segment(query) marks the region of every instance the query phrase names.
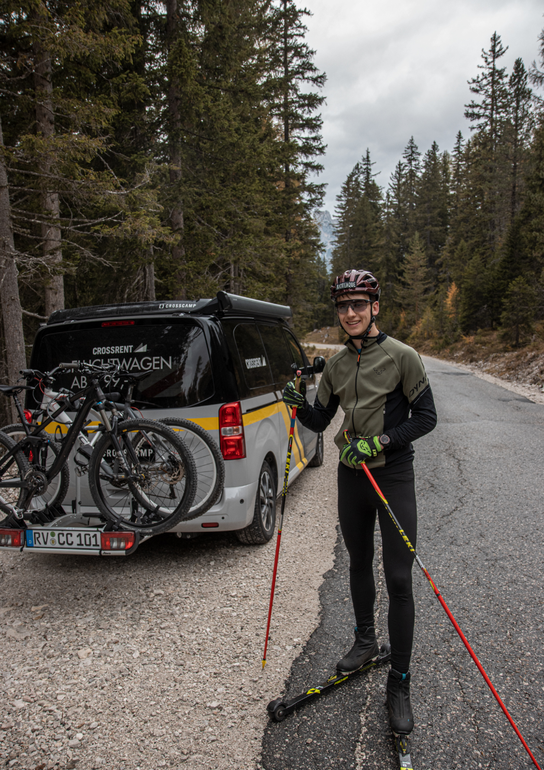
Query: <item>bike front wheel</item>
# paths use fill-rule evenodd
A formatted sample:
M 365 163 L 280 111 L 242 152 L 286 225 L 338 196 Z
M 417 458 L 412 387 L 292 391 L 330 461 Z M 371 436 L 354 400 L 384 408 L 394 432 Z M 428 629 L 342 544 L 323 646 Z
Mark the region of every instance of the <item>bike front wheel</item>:
M 166 426 L 152 420 L 137 419 L 124 421 L 118 425 L 116 436 L 119 450 L 112 434 L 105 434 L 97 444 L 91 456 L 89 466 L 89 487 L 95 503 L 103 515 L 123 529 L 137 531 L 143 534 L 156 534 L 170 530 L 189 513 L 196 492 L 197 474 L 194 460 L 181 439 Z
M 7 435 L 0 431 L 0 466 L 2 470 L 0 481 L 0 524 L 5 524 L 7 519 L 15 513 L 14 509 L 18 508 L 24 492 L 24 481 L 29 471 L 29 465 L 22 451 L 15 451 L 10 459 L 8 455 L 17 444 Z

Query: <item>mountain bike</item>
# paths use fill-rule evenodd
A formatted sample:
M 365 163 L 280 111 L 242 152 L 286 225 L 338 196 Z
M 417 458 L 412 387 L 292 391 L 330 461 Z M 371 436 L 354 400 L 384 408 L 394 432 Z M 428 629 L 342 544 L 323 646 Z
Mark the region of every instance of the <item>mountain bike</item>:
M 152 420 L 120 418 L 112 402 L 108 401 L 102 388 L 114 376 L 122 379 L 123 374 L 117 365 L 98 366 L 87 364 L 68 363 L 60 365 L 43 377 L 51 384 L 57 372 L 76 371 L 86 375 L 90 385 L 63 400 L 40 424 L 30 428 L 27 434 L 17 442 L 0 431 L 0 511 L 5 517 L 2 526 L 26 526 L 26 521 L 35 521 L 36 509 L 31 503 L 38 495 L 46 499 L 52 483 L 59 475 L 67 473 L 66 462 L 81 435 L 90 445 L 88 452 L 89 487 L 94 501 L 102 517 L 119 529 L 138 531 L 143 535 L 156 534 L 170 529 L 188 514 L 196 492 L 196 471 L 193 458 L 180 438 L 164 424 Z M 52 441 L 45 429 L 69 410 L 76 413 L 62 441 Z M 88 418 L 93 409 L 100 415 L 100 423 L 94 429 L 99 435 L 92 444 L 85 435 Z M 3 395 L 14 397 L 32 386 L 0 386 Z M 55 444 L 50 460 L 42 465 L 35 464 L 51 447 L 51 443 Z M 60 491 L 55 492 L 54 505 L 62 503 L 62 483 Z M 24 420 L 22 409 L 19 417 Z
M 224 487 L 225 471 L 223 457 L 217 444 L 208 432 L 191 420 L 173 417 L 159 419 L 179 436 L 195 461 L 197 479 L 195 496 L 189 512 L 183 517 L 184 522 L 202 515 L 218 501 Z M 49 380 L 41 371 L 28 369 L 20 371 L 28 384 L 33 380 L 36 401 L 41 401 L 40 408 L 33 410 L 23 409 L 15 393 L 14 398 L 21 422 L 3 426 L 1 430 L 17 442 L 30 433 L 31 428 L 43 427 L 43 422 L 66 400 L 74 399 L 74 393 L 64 388 L 56 392 Z M 133 400 L 134 388 L 147 374 L 136 374 L 123 371 L 108 384 L 123 391 L 124 396 L 119 392 L 106 392 L 105 397 L 110 408 L 124 419 L 145 418 Z M 63 512 L 58 504 L 64 497 L 69 485 L 69 469 L 67 463 L 56 480 L 56 485 L 52 482 L 46 493 L 35 497 L 32 502 L 34 523 L 47 523 Z M 87 475 L 92 448 L 100 434 L 96 428 L 100 421 L 100 415 L 93 409 L 80 433 L 73 455 L 73 467 L 78 477 Z M 52 439 L 39 456 L 35 456 L 34 463 L 43 468 L 50 465 L 60 450 L 60 444 L 72 421 L 67 411 L 57 417 Z M 26 453 L 30 463 L 34 461 Z

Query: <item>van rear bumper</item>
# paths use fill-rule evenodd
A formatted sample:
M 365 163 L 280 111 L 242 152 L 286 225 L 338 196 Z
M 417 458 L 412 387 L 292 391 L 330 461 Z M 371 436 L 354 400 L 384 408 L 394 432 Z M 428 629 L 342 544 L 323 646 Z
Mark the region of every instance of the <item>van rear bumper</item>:
M 248 485 L 232 487 L 225 487 L 219 502 L 202 515 L 190 521 L 180 522 L 170 532 L 191 533 L 210 531 L 229 531 L 241 529 L 249 525 L 252 521 L 258 482 L 256 481 Z M 210 524 L 217 525 L 211 528 Z

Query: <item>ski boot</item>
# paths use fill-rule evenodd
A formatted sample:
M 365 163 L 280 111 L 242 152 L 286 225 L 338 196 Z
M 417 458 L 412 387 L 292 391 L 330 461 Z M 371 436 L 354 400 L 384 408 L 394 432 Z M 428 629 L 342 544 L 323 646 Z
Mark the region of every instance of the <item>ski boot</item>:
M 375 630 L 373 626 L 369 626 L 361 630 L 355 629 L 355 643 L 349 653 L 337 663 L 337 670 L 344 673 L 351 673 L 359 669 L 368 662 L 377 657 L 379 653 L 379 649 L 375 634 Z
M 410 700 L 410 673 L 402 674 L 391 668 L 388 676 L 387 687 L 387 702 L 391 729 L 396 736 L 400 735 L 405 736 L 409 735 L 413 729 L 414 723 Z

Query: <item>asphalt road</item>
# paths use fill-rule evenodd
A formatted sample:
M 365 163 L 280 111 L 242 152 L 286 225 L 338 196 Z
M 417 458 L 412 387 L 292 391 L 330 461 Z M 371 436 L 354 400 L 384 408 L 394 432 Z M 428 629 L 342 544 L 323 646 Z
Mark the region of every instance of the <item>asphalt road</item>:
M 544 766 L 544 651 L 542 641 L 544 590 L 541 567 L 544 556 L 544 524 L 543 507 L 544 407 L 440 361 L 425 358 L 440 418 L 436 430 L 416 443 L 416 469 L 419 516 L 418 553 L 540 764 Z M 480 769 L 515 770 L 534 766 L 418 567 L 415 565 L 416 633 L 412 669 L 412 697 L 416 726 L 410 741 L 415 770 Z M 387 770 L 399 767 L 388 727 L 385 703 L 386 667 L 363 675 L 277 724 L 270 722 L 263 738 L 262 767 L 266 770 L 319 770 L 324 769 Z M 283 693 L 289 698 L 322 681 L 333 672 L 336 661 L 351 647 L 353 620 L 347 580 L 347 557 L 342 541 L 337 542 L 335 567 L 326 575 L 321 591 L 322 612 L 320 624 L 294 663 Z M 386 640 L 387 599 L 379 570 L 377 624 L 382 642 Z

